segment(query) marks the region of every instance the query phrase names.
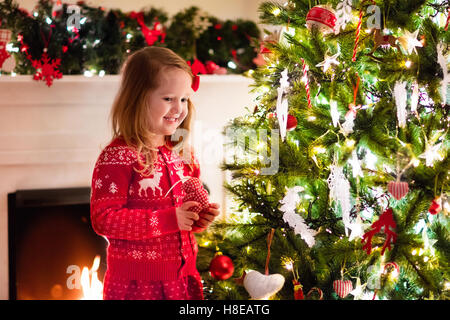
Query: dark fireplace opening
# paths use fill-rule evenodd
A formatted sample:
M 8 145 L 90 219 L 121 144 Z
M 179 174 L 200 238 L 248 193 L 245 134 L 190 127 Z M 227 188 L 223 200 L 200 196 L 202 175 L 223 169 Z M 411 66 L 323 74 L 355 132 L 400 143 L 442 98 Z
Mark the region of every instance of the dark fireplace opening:
M 9 250 L 9 294 L 11 300 L 73 300 L 82 298 L 84 294 L 81 277 L 84 266 L 91 269 L 90 276 L 95 275 L 92 271 L 95 256 L 100 256 L 100 263 L 97 273 L 98 279 L 102 282 L 106 268 L 106 252 L 107 240 L 95 234 L 92 228 L 90 218 L 90 188 L 69 188 L 61 189 L 22 190 L 8 194 L 8 228 Z

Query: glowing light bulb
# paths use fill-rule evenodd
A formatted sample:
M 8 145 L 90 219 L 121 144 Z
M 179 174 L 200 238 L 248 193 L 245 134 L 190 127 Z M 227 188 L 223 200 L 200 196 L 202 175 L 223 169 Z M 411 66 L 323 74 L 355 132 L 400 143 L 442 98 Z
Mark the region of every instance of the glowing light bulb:
M 326 152 L 326 148 L 320 146 L 316 146 L 315 148 L 314 146 L 313 152 L 316 153 L 324 153 Z
M 284 264 L 285 269 L 290 271 L 294 269 L 293 268 L 294 262 L 292 258 L 285 258 L 284 261 L 283 266 Z
M 273 9 L 272 13 L 274 16 L 278 16 L 281 12 L 282 11 L 278 8 L 274 8 L 274 11 Z
M 263 142 L 261 142 L 257 144 L 256 149 L 258 151 L 263 150 L 265 147 L 267 145 Z
M 450 290 L 450 282 L 448 281 L 444 283 L 444 286 L 445 290 Z
M 399 271 L 398 273 L 397 269 L 394 269 L 391 274 L 393 278 L 397 278 L 399 275 Z
M 259 89 L 262 93 L 266 93 L 270 91 L 270 88 L 268 86 L 264 85 L 263 85 L 259 87 Z
M 355 140 L 351 139 L 347 139 L 346 142 L 346 146 L 349 147 L 353 147 L 355 144 Z
M 227 65 L 228 65 L 228 67 L 232 69 L 236 69 L 237 68 L 236 64 L 232 61 L 229 61 Z

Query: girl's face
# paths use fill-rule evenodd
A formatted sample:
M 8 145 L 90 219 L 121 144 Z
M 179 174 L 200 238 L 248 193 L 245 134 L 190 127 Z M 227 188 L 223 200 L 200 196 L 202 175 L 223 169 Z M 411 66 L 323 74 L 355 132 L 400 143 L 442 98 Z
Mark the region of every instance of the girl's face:
M 159 142 L 163 143 L 164 136 L 174 134 L 177 128 L 183 121 L 187 115 L 188 111 L 188 101 L 192 92 L 191 86 L 192 80 L 191 76 L 183 70 L 178 68 L 169 68 L 161 71 L 160 78 L 160 83 L 159 87 L 150 93 L 148 99 L 148 112 L 150 131 L 158 135 Z

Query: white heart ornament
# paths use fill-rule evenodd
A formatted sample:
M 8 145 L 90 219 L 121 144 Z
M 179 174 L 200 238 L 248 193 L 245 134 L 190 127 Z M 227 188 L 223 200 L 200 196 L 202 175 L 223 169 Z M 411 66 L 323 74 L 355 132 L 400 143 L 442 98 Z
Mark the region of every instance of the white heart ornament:
M 251 270 L 246 274 L 244 279 L 243 284 L 252 299 L 256 299 L 256 300 L 268 298 L 276 293 L 283 287 L 285 280 L 284 276 L 280 274 L 264 275 L 257 271 Z

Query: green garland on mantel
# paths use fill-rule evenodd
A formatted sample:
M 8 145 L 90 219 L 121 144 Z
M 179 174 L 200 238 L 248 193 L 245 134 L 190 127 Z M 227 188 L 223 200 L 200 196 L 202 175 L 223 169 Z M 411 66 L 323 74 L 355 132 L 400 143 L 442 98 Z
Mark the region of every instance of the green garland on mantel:
M 47 46 L 47 56 L 52 60 L 61 62 L 56 68 L 64 75 L 97 74 L 101 75 L 118 74 L 122 64 L 128 55 L 141 48 L 150 45 L 170 48 L 187 60 L 199 59 L 205 65 L 209 64 L 210 70 L 221 67 L 222 72 L 240 74 L 257 66 L 252 62 L 257 54 L 256 48 L 260 33 L 256 24 L 248 20 L 221 20 L 206 13 L 194 6 L 181 11 L 171 18 L 164 10 L 151 7 L 138 12 L 124 12 L 120 10 L 89 6 L 82 1 L 78 2 L 80 29 L 68 27 L 67 20 L 74 22 L 74 11 L 68 10 L 69 5 L 60 1 L 40 0 L 31 13 L 23 9 L 13 0 L 5 0 L 0 3 L 0 29 L 9 29 L 12 33 L 7 52 L 15 58 L 16 65 L 13 71 L 16 74 L 36 74 L 36 69 L 32 64 L 32 60 L 40 60 Z

